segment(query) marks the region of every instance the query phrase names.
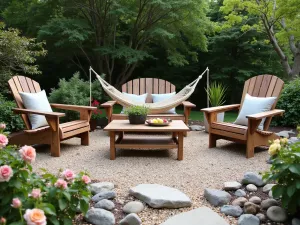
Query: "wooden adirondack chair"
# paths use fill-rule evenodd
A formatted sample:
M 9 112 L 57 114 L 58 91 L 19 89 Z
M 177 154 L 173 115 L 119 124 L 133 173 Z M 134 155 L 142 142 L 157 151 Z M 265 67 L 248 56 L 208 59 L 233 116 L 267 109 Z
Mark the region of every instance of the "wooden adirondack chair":
M 162 94 L 171 93 L 176 91 L 176 87 L 169 82 L 161 79 L 153 78 L 138 78 L 140 79 L 135 79 L 128 82 L 122 85 L 122 91 L 131 94 L 141 95 L 147 93 L 148 93 L 147 100 L 146 98 L 146 103 L 152 103 L 152 98 L 151 94 Z M 185 100 L 182 104 L 184 107 L 184 114 L 156 114 L 148 115 L 148 118 L 170 118 L 173 120 L 183 120 L 188 126 L 188 119 L 192 108 L 196 107 L 195 105 Z M 108 122 L 115 120 L 123 120 L 128 118 L 125 114 L 113 114 L 113 106 L 118 102 L 114 101 L 109 101 L 100 105 L 105 108 L 108 119 Z M 186 137 L 186 132 L 185 135 Z
M 284 110 L 275 109 L 276 105 L 284 84 L 282 80 L 275 76 L 271 75 L 260 75 L 249 79 L 245 83 L 241 103 L 232 105 L 223 106 L 207 108 L 200 110 L 204 112 L 209 124 L 209 148 L 216 147 L 216 141 L 219 139 L 224 139 L 236 142 L 247 144 L 246 157 L 249 158 L 254 156 L 254 148 L 258 146 L 268 146 L 270 141 L 279 137 L 272 132 L 267 131 L 273 116 L 282 115 Z M 277 97 L 277 98 L 270 111 L 246 116 L 248 119 L 248 126 L 237 125 L 232 123 L 218 122 L 216 118 L 218 113 L 238 109 L 242 106 L 246 93 L 252 96 L 259 97 Z M 263 118 L 266 118 L 263 129 L 262 131 L 257 129 Z
M 70 105 L 56 104 L 50 104 L 52 108 L 77 111 L 80 113 L 80 120 L 59 124 L 59 118 L 64 116 L 64 113 L 35 111 L 36 110 L 25 109 L 21 98 L 19 92 L 24 92 L 33 93 L 40 92 L 41 90 L 39 83 L 27 77 L 21 76 L 15 76 L 8 81 L 11 91 L 17 104 L 18 108 L 12 109 L 14 113 L 20 114 L 25 124 L 26 130 L 10 135 L 9 140 L 10 144 L 22 145 L 43 144 L 51 144 L 51 156 L 60 157 L 60 141 L 62 141 L 73 137 L 77 137 L 81 138 L 81 145 L 89 145 L 89 133 L 90 127 L 89 122 L 92 110 L 96 110 L 96 107 Z M 35 129 L 31 129 L 31 125 L 28 118 L 28 114 L 44 115 L 49 125 L 49 126 L 42 127 Z

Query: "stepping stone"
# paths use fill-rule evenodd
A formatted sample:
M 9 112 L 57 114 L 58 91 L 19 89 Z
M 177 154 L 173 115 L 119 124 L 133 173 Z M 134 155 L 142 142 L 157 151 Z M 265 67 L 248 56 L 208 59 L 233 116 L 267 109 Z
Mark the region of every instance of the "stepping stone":
M 110 182 L 99 182 L 97 183 L 93 183 L 90 185 L 90 189 L 92 193 L 93 194 L 97 194 L 101 192 L 108 191 L 110 191 L 114 189 L 114 184 Z
M 231 182 L 225 182 L 224 185 L 223 189 L 226 191 L 237 190 L 243 186 L 238 182 L 235 181 Z
M 250 172 L 246 172 L 248 173 L 245 173 L 243 178 L 242 180 L 242 184 L 253 184 L 260 187 L 261 185 L 262 187 L 265 183 L 262 178 L 262 176 L 256 173 Z
M 110 212 L 106 210 L 98 208 L 93 208 L 89 210 L 88 210 L 85 216 L 85 219 L 89 222 L 95 225 L 115 225 L 115 219 L 114 215 Z
M 215 212 L 207 207 L 202 207 L 187 212 L 181 213 L 170 218 L 168 220 L 161 224 L 162 225 L 185 225 L 183 224 L 190 225 L 197 225 L 201 224 L 206 225 L 229 225 L 226 221 Z
M 137 186 L 130 189 L 130 194 L 132 195 L 138 199 L 148 204 L 150 207 L 155 208 L 176 208 L 189 207 L 193 204 L 192 203 L 189 197 L 177 189 L 157 184 L 141 184 Z
M 133 213 L 129 214 L 119 222 L 119 225 L 141 225 L 142 223 L 141 219 L 139 218 L 137 214 Z
M 204 190 L 204 197 L 214 206 L 220 206 L 225 205 L 229 203 L 231 199 L 231 195 L 228 193 L 224 191 L 222 191 L 215 189 L 208 189 L 208 188 Z

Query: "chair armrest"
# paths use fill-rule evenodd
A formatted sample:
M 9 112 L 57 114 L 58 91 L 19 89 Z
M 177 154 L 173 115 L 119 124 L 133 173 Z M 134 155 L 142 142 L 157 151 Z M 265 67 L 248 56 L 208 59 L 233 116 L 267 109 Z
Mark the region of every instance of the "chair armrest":
M 101 107 L 106 108 L 112 107 L 118 102 L 114 101 L 108 101 L 106 102 L 102 104 L 101 103 Z
M 196 105 L 188 101 L 183 101 L 182 104 L 185 108 L 186 107 L 192 108 L 196 107 Z
M 65 113 L 51 112 L 46 112 L 35 110 L 25 109 L 15 108 L 13 109 L 14 113 L 21 114 L 32 114 L 43 115 L 47 117 L 61 117 L 65 116 Z
M 286 111 L 278 109 L 273 109 L 275 110 L 266 111 L 268 112 L 263 112 L 259 113 L 246 116 L 246 118 L 253 120 L 260 120 L 264 118 L 270 117 L 278 115 L 284 115 L 282 114 Z
M 240 104 L 231 104 L 233 105 L 220 106 L 207 108 L 201 109 L 201 111 L 206 113 L 221 112 L 229 111 L 234 109 L 238 109 L 240 108 Z
M 50 106 L 54 108 L 68 110 L 77 111 L 90 110 L 90 111 L 98 109 L 96 108 L 98 107 L 88 106 L 73 105 L 59 104 L 50 104 Z

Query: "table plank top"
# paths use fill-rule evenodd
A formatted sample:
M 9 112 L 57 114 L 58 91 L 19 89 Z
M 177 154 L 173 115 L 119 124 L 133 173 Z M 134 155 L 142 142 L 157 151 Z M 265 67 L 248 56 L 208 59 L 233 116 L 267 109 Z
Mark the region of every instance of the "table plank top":
M 129 120 L 112 120 L 104 129 L 104 131 L 122 131 L 141 132 L 178 132 L 189 131 L 189 129 L 186 125 L 182 120 L 174 120 L 167 126 L 151 126 L 144 124 L 137 124 L 139 125 L 131 124 L 130 125 Z

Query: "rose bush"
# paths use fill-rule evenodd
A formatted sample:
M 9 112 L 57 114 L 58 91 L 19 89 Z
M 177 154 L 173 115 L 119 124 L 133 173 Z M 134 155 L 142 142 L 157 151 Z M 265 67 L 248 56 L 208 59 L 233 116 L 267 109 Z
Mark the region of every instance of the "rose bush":
M 272 165 L 269 172 L 266 172 L 263 177 L 267 182 L 276 182 L 276 185 L 272 189 L 272 193 L 274 198 L 280 198 L 283 206 L 291 213 L 294 214 L 300 212 L 300 142 L 292 144 L 288 144 L 288 139 L 284 138 L 282 139 L 278 139 L 272 142 L 269 149 L 269 153 L 272 159 Z
M 60 225 L 71 225 L 74 218 L 78 212 L 86 213 L 89 207 L 89 203 L 91 194 L 89 190 L 88 185 L 91 181 L 87 174 L 83 172 L 76 174 L 71 170 L 67 169 L 63 171 L 59 171 L 58 175 L 53 175 L 43 168 L 39 174 L 33 172 L 31 164 L 36 160 L 36 153 L 34 148 L 30 146 L 24 146 L 19 149 L 15 146 L 8 146 L 6 134 L 4 131 L 5 125 L 1 124 L 0 129 L 0 194 L 0 224 L 23 225 L 43 225 L 47 224 Z

